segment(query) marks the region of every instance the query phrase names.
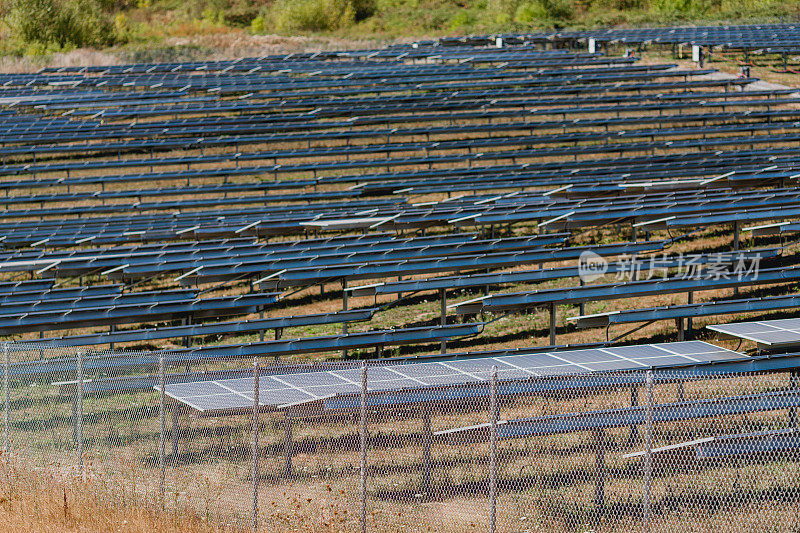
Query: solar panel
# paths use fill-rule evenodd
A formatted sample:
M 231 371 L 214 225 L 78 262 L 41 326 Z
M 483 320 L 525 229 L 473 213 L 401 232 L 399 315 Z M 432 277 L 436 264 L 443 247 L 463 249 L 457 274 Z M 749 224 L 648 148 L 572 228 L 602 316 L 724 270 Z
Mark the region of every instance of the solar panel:
M 560 32 L 551 37 L 573 42 L 583 39 L 592 38 L 599 42 L 648 43 L 675 45 L 689 43 L 714 48 L 718 47 L 724 50 L 741 50 L 746 53 L 785 53 L 800 50 L 800 29 L 795 25 L 785 24 L 759 25 L 680 27 L 643 28 L 629 29 L 613 29 Z M 518 40 L 525 38 L 517 35 Z
M 707 328 L 727 336 L 753 341 L 762 346 L 773 347 L 800 345 L 800 318 L 770 320 L 706 326 Z
M 507 381 L 609 371 L 619 371 L 678 366 L 743 359 L 743 354 L 698 341 L 687 342 L 519 354 L 496 357 L 446 359 L 415 363 L 376 365 L 369 368 L 368 390 L 372 392 L 384 392 L 437 387 L 449 387 L 490 381 L 492 366 L 498 366 L 500 380 Z M 259 403 L 267 409 L 281 409 L 359 393 L 361 388 L 360 368 L 351 367 L 324 371 L 312 370 L 290 374 L 266 375 L 260 378 Z M 252 378 L 237 378 L 233 379 L 170 384 L 164 389 L 167 395 L 207 416 L 224 414 L 250 408 L 253 404 Z
M 458 314 L 472 314 L 480 312 L 518 311 L 548 305 L 631 298 L 656 294 L 664 294 L 694 291 L 709 290 L 713 288 L 742 287 L 753 285 L 789 282 L 800 277 L 800 267 L 789 267 L 762 269 L 757 273 L 729 274 L 727 279 L 706 273 L 699 277 L 674 276 L 657 279 L 559 288 L 484 296 L 451 305 Z
M 127 330 L 41 339 L 37 339 L 37 346 L 51 346 L 55 347 L 74 346 L 84 346 L 130 342 L 137 342 L 184 337 L 193 337 L 209 335 L 232 335 L 250 332 L 311 325 L 341 323 L 365 320 L 369 320 L 378 309 L 368 308 L 330 313 L 277 317 L 255 320 L 217 322 L 193 325 Z
M 608 325 L 669 319 L 673 319 L 752 312 L 759 312 L 778 309 L 784 309 L 800 307 L 800 295 L 784 295 L 784 296 L 731 300 L 722 300 L 692 304 L 625 310 L 571 317 L 566 318 L 580 328 L 597 327 L 604 327 Z M 717 326 L 707 326 L 713 329 Z M 732 326 L 728 324 L 720 327 Z
M 161 354 L 168 365 L 179 365 L 259 357 L 271 357 L 278 358 L 307 353 L 318 353 L 344 350 L 376 348 L 414 344 L 437 343 L 459 337 L 480 335 L 484 323 L 472 323 L 427 327 L 420 327 L 377 330 L 339 335 L 293 338 L 238 344 L 212 345 L 148 352 L 124 352 L 110 357 L 102 353 L 88 354 L 84 357 L 84 370 L 114 371 L 156 366 Z M 18 376 L 45 375 L 75 372 L 77 367 L 76 359 L 72 356 L 12 363 L 10 369 L 11 375 Z

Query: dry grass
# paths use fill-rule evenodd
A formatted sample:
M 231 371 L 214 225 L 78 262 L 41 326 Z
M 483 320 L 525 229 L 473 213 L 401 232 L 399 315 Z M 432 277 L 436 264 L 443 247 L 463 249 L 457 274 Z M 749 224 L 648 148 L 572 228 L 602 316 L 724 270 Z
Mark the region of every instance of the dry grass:
M 78 478 L 68 473 L 61 474 L 51 471 L 46 473 L 14 468 L 4 461 L 0 481 L 0 521 L 3 533 L 73 533 L 96 532 L 139 533 L 222 533 L 224 530 L 190 514 L 165 512 L 151 506 L 139 505 L 121 505 L 116 495 L 100 487 L 95 480 Z

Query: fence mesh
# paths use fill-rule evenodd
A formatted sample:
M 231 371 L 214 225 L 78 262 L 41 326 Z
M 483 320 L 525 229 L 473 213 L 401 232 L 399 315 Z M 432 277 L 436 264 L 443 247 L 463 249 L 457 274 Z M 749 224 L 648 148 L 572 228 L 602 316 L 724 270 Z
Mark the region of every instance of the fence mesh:
M 797 531 L 800 523 L 800 434 L 797 429 L 800 394 L 796 370 L 735 374 L 688 369 L 539 377 L 500 372 L 495 378 L 486 359 L 457 367 L 463 379 L 442 375 L 440 387 L 417 387 L 398 362 L 347 362 L 307 366 L 260 362 L 258 377 L 302 372 L 343 370 L 366 379 L 366 392 L 357 377 L 343 401 L 260 409 L 255 418 L 251 407 L 212 417 L 161 393 L 159 359 L 150 353 L 90 352 L 25 344 L 5 344 L 3 400 L 4 464 L 19 478 L 44 485 L 56 478 L 76 484 L 117 506 L 143 506 L 177 516 L 190 515 L 230 529 L 342 531 L 715 531 Z M 166 360 L 163 373 L 166 384 L 210 379 L 234 368 L 248 401 L 253 401 L 254 367 L 237 362 L 187 365 Z

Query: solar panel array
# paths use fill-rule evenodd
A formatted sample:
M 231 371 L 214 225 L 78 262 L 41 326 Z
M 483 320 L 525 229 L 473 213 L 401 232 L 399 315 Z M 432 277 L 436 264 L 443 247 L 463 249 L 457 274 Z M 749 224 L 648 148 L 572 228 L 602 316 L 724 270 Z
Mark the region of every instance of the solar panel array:
M 642 43 L 695 44 L 731 50 L 743 50 L 758 51 L 770 53 L 793 52 L 800 50 L 800 25 L 788 23 L 782 24 L 746 25 L 729 25 L 632 29 L 616 29 L 560 34 L 561 38 L 586 38 L 590 36 L 605 42 Z
M 553 33 L 513 34 L 490 36 L 443 39 L 438 42 L 442 45 L 466 47 L 502 44 L 539 43 L 554 43 L 573 48 L 593 38 L 599 45 L 613 45 L 617 44 L 642 46 L 667 45 L 674 47 L 682 45 L 696 45 L 727 52 L 743 52 L 747 54 L 779 54 L 786 55 L 800 51 L 800 25 L 793 23 L 766 24 L 685 26 L 638 28 L 612 28 L 574 31 L 568 30 Z
M 800 344 L 798 321 L 763 322 L 767 311 L 797 312 L 800 263 L 792 240 L 800 220 L 800 91 L 761 84 L 745 70 L 737 77 L 678 60 L 682 39 L 723 40 L 727 58 L 756 52 L 750 46 L 765 38 L 781 41 L 780 55 L 793 46 L 794 27 L 774 26 L 731 31 L 675 29 L 662 41 L 658 31 L 568 32 L 445 39 L 379 48 L 216 60 L 53 68 L 33 73 L 0 73 L 0 337 L 26 341 L 7 350 L 6 383 L 14 387 L 11 422 L 31 418 L 26 400 L 63 414 L 51 432 L 61 456 L 74 441 L 79 464 L 92 441 L 112 459 L 125 439 L 109 438 L 105 413 L 123 413 L 128 425 L 147 420 L 147 435 L 160 436 L 160 467 L 197 471 L 197 457 L 220 457 L 237 472 L 250 472 L 256 494 L 265 451 L 280 484 L 318 475 L 293 477 L 293 457 L 327 449 L 336 465 L 295 466 L 302 473 L 352 477 L 354 423 L 359 417 L 362 448 L 419 445 L 421 454 L 380 474 L 395 495 L 416 504 L 439 500 L 450 473 L 432 476 L 432 468 L 481 467 L 479 446 L 449 467 L 433 457 L 435 438 L 471 443 L 489 435 L 483 417 L 487 402 L 524 418 L 499 422 L 498 439 L 591 430 L 595 491 L 574 485 L 603 515 L 608 429 L 629 427 L 633 447 L 638 423 L 676 422 L 788 410 L 790 425 L 800 404 L 796 378 L 800 353 L 744 353 L 701 341 L 695 334 L 709 316 L 749 314 L 757 322 L 729 327 L 772 348 Z M 770 391 L 708 399 L 708 380 L 724 377 L 740 383 L 766 383 Z M 323 424 L 324 446 L 306 446 L 293 436 L 296 420 Z M 675 49 L 675 60 L 638 57 L 656 42 Z M 251 470 L 242 470 L 246 448 L 235 444 L 252 431 Z M 678 402 L 654 400 L 651 378 L 669 396 L 677 385 Z M 269 437 L 258 419 L 259 409 L 272 414 Z M 607 327 L 605 332 L 577 333 L 573 324 Z M 673 318 L 678 334 L 651 324 Z M 495 370 L 501 402 L 489 399 Z M 642 386 L 649 388 L 647 408 L 638 399 Z M 161 409 L 146 406 L 160 389 Z M 387 433 L 382 417 L 400 419 Z M 199 418 L 231 415 L 224 423 Z M 614 325 L 641 323 L 613 333 Z
M 768 284 L 780 286 L 796 281 L 796 267 L 774 241 L 736 256 L 764 259 L 758 278 L 737 281 L 668 279 L 577 284 L 579 258 L 591 252 L 607 258 L 655 257 L 679 242 L 694 242 L 679 233 L 739 222 L 800 219 L 798 124 L 800 98 L 794 89 L 754 87 L 754 77 L 725 78 L 713 71 L 577 49 L 584 34 L 564 32 L 557 35 L 523 35 L 486 38 L 445 39 L 376 49 L 265 56 L 227 60 L 44 69 L 37 73 L 0 73 L 0 190 L 0 334 L 28 340 L 47 332 L 43 346 L 149 346 L 189 365 L 256 356 L 285 357 L 356 350 L 365 358 L 374 346 L 420 344 L 419 353 L 444 350 L 458 336 L 476 336 L 476 350 L 496 347 L 480 322 L 453 324 L 445 303 L 452 297 L 458 313 L 494 312 L 585 302 Z M 428 304 L 426 294 L 439 292 L 441 309 L 389 314 L 395 306 Z M 791 27 L 746 30 L 753 39 L 771 30 L 788 39 Z M 491 287 L 526 285 L 507 295 L 488 294 Z M 682 260 L 674 254 L 660 259 L 672 274 Z M 432 385 L 418 376 L 405 376 L 395 384 Z M 717 250 L 702 249 L 701 263 L 718 262 Z M 192 344 L 208 335 L 226 342 L 211 347 Z M 92 362 L 122 371 L 124 360 Z M 622 262 L 610 263 L 606 274 L 624 273 Z M 532 292 L 527 285 L 550 283 L 559 287 Z M 26 370 L 48 374 L 61 363 Z M 551 345 L 555 343 L 555 315 L 551 314 Z M 747 309 L 750 303 L 730 303 L 728 309 Z M 275 340 L 265 340 L 265 330 L 275 330 Z

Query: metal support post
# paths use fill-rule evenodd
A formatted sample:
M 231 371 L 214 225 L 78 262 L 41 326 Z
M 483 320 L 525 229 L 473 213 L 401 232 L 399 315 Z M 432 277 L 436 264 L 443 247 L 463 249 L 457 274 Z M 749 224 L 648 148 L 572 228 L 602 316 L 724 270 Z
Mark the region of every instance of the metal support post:
M 594 430 L 595 458 L 596 463 L 595 468 L 595 487 L 594 502 L 595 512 L 598 517 L 604 513 L 605 503 L 604 495 L 605 485 L 605 435 L 603 429 L 598 429 Z
M 738 220 L 734 221 L 733 230 L 733 251 L 739 251 L 740 245 L 740 224 Z M 739 287 L 733 287 L 733 295 L 735 296 L 739 294 Z
M 492 366 L 492 373 L 490 403 L 491 433 L 489 494 L 489 529 L 490 533 L 496 533 L 496 510 L 497 488 L 497 451 L 498 431 L 497 427 L 498 419 L 498 375 L 497 366 Z
M 631 424 L 629 431 L 629 442 L 632 443 L 638 440 L 638 426 L 635 424 Z M 635 408 L 638 404 L 638 388 L 635 384 L 631 388 L 631 406 Z
M 432 439 L 431 422 L 431 409 L 428 405 L 423 408 L 423 423 L 422 440 L 423 462 L 423 494 L 429 499 L 431 495 L 431 443 Z
M 259 446 L 258 441 L 260 421 L 259 420 L 259 393 L 260 387 L 259 385 L 260 371 L 258 360 L 255 359 L 253 369 L 253 397 L 252 420 L 252 446 L 251 451 L 252 469 L 251 473 L 252 479 L 252 527 L 253 531 L 258 531 L 258 489 L 259 467 Z
M 554 302 L 549 304 L 549 317 L 550 339 L 550 345 L 552 346 L 556 344 L 556 305 Z
M 4 421 L 4 457 L 8 459 L 10 451 L 10 381 L 9 377 L 10 365 L 10 351 L 8 343 L 3 343 L 4 361 L 3 384 Z
M 172 414 L 172 429 L 173 451 L 173 464 L 177 464 L 179 449 L 180 427 L 180 420 L 182 409 L 179 405 L 173 405 Z
M 84 385 L 84 378 L 83 369 L 84 363 L 83 358 L 84 354 L 83 350 L 79 350 L 77 354 L 77 408 L 77 451 L 79 472 L 82 473 L 83 469 L 83 407 Z
M 644 533 L 649 533 L 651 526 L 651 505 L 652 483 L 653 461 L 652 453 L 653 443 L 653 409 L 654 405 L 653 382 L 653 374 L 652 370 L 648 370 L 646 374 L 646 409 L 645 442 L 644 481 L 643 512 Z
M 360 464 L 360 487 L 361 509 L 360 525 L 362 533 L 366 533 L 366 456 L 367 436 L 366 419 L 367 413 L 366 409 L 367 387 L 367 369 L 366 362 L 362 361 L 361 372 L 362 381 L 360 415 L 360 449 L 361 453 Z
M 800 387 L 800 371 L 795 369 L 791 371 L 789 378 L 789 388 L 793 391 L 797 391 Z M 794 429 L 796 429 L 798 424 L 798 416 L 796 407 L 791 407 L 789 410 L 789 426 Z
M 284 431 L 285 435 L 284 442 L 285 464 L 285 470 L 284 474 L 286 479 L 290 479 L 292 476 L 293 464 L 292 466 L 293 450 L 293 431 L 292 420 L 287 410 L 284 415 Z
M 686 317 L 686 329 L 690 339 L 693 335 L 693 321 L 692 317 Z M 688 291 L 687 296 L 687 304 L 691 305 L 694 301 L 693 295 L 693 291 Z
M 165 447 L 166 436 L 165 433 L 165 419 L 166 415 L 165 408 L 165 386 L 166 382 L 165 375 L 165 365 L 163 353 L 159 353 L 159 383 L 160 387 L 159 402 L 159 420 L 160 424 L 159 435 L 159 461 L 160 477 L 159 490 L 160 504 L 163 510 L 165 504 Z

